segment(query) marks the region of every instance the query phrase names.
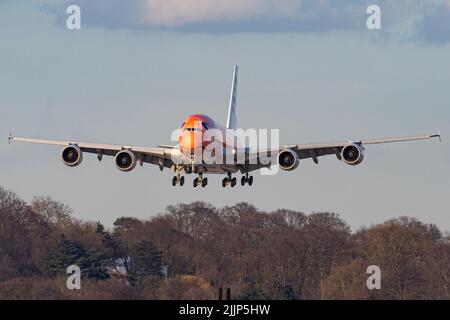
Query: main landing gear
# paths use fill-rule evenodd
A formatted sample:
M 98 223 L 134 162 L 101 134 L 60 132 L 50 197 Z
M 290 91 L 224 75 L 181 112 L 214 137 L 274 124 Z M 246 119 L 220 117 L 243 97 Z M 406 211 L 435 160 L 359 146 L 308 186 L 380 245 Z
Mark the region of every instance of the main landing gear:
M 244 177 L 243 175 L 241 178 L 241 185 L 244 186 L 247 182 L 250 187 L 253 183 L 253 176 L 249 176 L 249 175 L 247 172 Z
M 222 181 L 222 187 L 227 187 L 225 186 L 230 185 L 232 187 L 234 187 L 236 185 L 237 181 L 236 177 L 233 178 L 231 175 L 231 173 L 228 173 L 226 179 L 225 177 Z
M 236 186 L 237 182 L 237 178 L 232 176 L 232 172 L 228 172 L 226 177 L 222 180 L 222 187 L 230 186 L 232 188 Z M 193 180 L 193 187 L 197 187 L 199 186 L 203 187 L 203 188 L 207 186 L 208 182 L 208 178 L 204 177 L 202 172 L 199 172 L 197 177 Z M 172 179 L 172 186 L 177 186 L 178 185 L 183 186 L 185 181 L 185 177 L 181 175 L 181 170 L 175 169 L 176 175 Z M 253 183 L 253 176 L 249 176 L 246 172 L 241 178 L 241 185 L 243 186 L 247 183 L 250 187 Z
M 204 178 L 202 172 L 201 174 L 200 172 L 198 177 L 194 179 L 193 184 L 194 187 L 200 186 L 205 187 L 207 185 L 208 181 L 208 180 L 205 176 Z
M 178 173 L 177 175 L 172 178 L 172 185 L 175 186 L 178 184 L 183 187 L 185 180 L 184 176 L 182 176 Z

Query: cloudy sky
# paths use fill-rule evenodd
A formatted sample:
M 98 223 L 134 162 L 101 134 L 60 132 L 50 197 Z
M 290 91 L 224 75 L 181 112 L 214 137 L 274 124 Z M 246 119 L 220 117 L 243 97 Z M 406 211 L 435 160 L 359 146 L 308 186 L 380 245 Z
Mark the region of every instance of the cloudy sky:
M 116 0 L 30 1 L 0 0 L 0 136 L 5 138 L 0 143 L 0 183 L 29 201 L 35 195 L 49 195 L 70 205 L 78 218 L 102 221 L 109 225 L 118 217 L 124 215 L 145 218 L 162 212 L 168 204 L 201 200 L 220 206 L 247 201 L 266 211 L 282 207 L 307 212 L 327 210 L 339 213 L 354 229 L 403 215 L 413 216 L 450 231 L 450 151 L 448 142 L 450 113 L 450 1 L 388 0 L 373 1 L 291 0 Z M 171 144 L 170 134 L 189 113 L 206 113 L 220 122 L 225 122 L 233 64 L 241 66 L 238 103 L 239 127 L 280 128 L 281 143 L 300 143 L 443 132 L 443 142 L 420 142 L 368 147 L 365 161 L 358 167 L 345 166 L 333 157 L 321 159 L 319 166 L 305 160 L 296 171 L 267 177 L 256 174 L 254 187 L 221 188 L 220 177 L 212 177 L 206 189 L 192 189 L 190 176 L 184 188 L 171 187 L 172 173 L 147 165 L 128 174 L 118 172 L 110 158 L 99 163 L 94 156 L 86 155 L 83 164 L 76 168 L 65 167 L 59 160 L 59 148 L 19 144 L 7 145 L 9 130 L 18 135 L 137 145 Z M 79 4 L 82 14 L 82 30 L 71 31 L 66 28 L 66 9 L 69 4 Z M 382 30 L 370 31 L 366 28 L 367 8 L 370 4 L 380 5 Z

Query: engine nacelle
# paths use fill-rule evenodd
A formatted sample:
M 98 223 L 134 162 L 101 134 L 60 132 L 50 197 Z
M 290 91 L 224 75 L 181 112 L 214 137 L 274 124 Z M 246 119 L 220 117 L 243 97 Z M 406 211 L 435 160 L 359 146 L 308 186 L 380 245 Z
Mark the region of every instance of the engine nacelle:
M 364 157 L 364 149 L 361 145 L 357 144 L 349 144 L 342 149 L 341 153 L 341 157 L 344 162 L 350 165 L 357 165 L 361 163 L 363 161 Z
M 82 161 L 83 157 L 81 149 L 76 145 L 71 145 L 67 147 L 66 147 L 62 150 L 61 157 L 62 160 L 65 165 L 72 167 L 78 166 Z
M 277 157 L 279 166 L 282 170 L 289 171 L 291 171 L 297 168 L 299 164 L 299 161 L 298 156 L 296 152 L 290 149 L 287 149 L 280 152 Z
M 131 151 L 129 150 L 123 150 L 116 154 L 115 161 L 116 167 L 120 170 L 124 172 L 127 172 L 132 170 L 136 167 L 137 161 L 136 155 Z

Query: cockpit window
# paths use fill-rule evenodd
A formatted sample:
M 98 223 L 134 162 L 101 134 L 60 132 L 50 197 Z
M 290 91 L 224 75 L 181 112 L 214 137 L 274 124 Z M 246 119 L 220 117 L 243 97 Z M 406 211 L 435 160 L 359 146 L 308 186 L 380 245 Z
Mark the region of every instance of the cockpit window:
M 197 132 L 201 132 L 203 127 L 204 131 L 209 129 L 209 127 L 208 123 L 201 121 L 201 125 L 202 127 L 191 127 L 191 124 L 186 125 L 186 122 L 183 122 L 181 125 L 181 129 L 182 131 Z M 200 123 L 196 121 L 196 125 L 198 125 Z
M 183 131 L 196 132 L 202 131 L 201 128 L 194 128 L 190 127 L 188 128 L 183 128 Z

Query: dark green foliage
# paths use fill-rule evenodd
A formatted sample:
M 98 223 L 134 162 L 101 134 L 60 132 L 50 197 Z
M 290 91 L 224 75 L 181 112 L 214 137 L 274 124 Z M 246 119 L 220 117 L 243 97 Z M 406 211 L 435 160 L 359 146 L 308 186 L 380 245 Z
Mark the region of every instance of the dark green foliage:
M 252 282 L 248 284 L 244 290 L 239 296 L 235 297 L 236 300 L 267 300 L 271 298 L 270 296 L 267 296 L 262 288 L 253 282 Z
M 269 284 L 265 283 L 257 283 L 251 280 L 248 280 L 245 288 L 242 293 L 234 298 L 237 300 L 292 300 L 297 299 L 293 288 L 290 284 L 283 285 L 275 281 L 273 282 L 269 281 Z
M 96 233 L 100 234 L 104 234 L 105 228 L 101 223 L 99 220 L 96 224 Z
M 53 277 L 66 274 L 67 267 L 71 265 L 76 265 L 81 268 L 82 276 L 85 275 L 90 278 L 99 279 L 105 279 L 109 277 L 103 266 L 104 262 L 102 253 L 92 250 L 87 250 L 77 243 L 66 239 L 64 235 L 60 235 L 56 243 L 55 247 L 50 250 L 41 260 L 40 267 L 41 272 L 48 276 Z
M 163 276 L 162 271 L 163 261 L 162 263 L 161 253 L 150 241 L 144 240 L 138 242 L 134 244 L 131 250 L 131 261 L 132 259 L 130 274 L 137 277 L 148 276 L 161 277 Z
M 111 236 L 109 232 L 105 231 L 105 229 L 104 225 L 99 222 L 97 222 L 95 226 L 96 228 L 96 234 L 100 235 L 102 237 L 102 241 L 103 245 L 106 250 L 111 251 L 113 256 L 117 256 L 118 246 L 119 246 L 117 242 Z

